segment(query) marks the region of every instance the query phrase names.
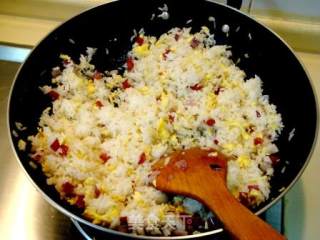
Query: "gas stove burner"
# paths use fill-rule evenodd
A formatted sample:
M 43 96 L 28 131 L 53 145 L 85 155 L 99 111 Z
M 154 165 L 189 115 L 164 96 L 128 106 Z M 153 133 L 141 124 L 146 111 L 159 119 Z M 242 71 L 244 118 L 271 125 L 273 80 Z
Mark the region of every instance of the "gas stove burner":
M 79 232 L 82 236 L 84 240 L 127 240 L 135 238 L 140 240 L 142 239 L 160 239 L 155 236 L 152 238 L 152 237 L 136 235 L 132 235 L 132 237 L 126 237 L 99 231 L 79 222 L 71 217 L 71 220 L 75 227 Z M 283 200 L 281 200 L 266 212 L 260 215 L 261 218 L 270 224 L 276 229 L 280 232 L 283 232 L 283 210 L 282 212 L 283 204 Z M 207 240 L 227 240 L 231 239 L 227 236 L 225 230 L 224 232 L 222 228 L 218 228 L 214 231 L 217 233 L 212 235 L 212 232 L 203 233 L 203 237 L 200 238 L 198 235 L 196 239 Z M 195 238 L 192 234 L 187 236 L 181 236 L 172 239 L 191 239 Z M 169 239 L 171 238 L 166 238 Z
M 154 237 L 148 236 L 132 235 L 132 237 L 117 236 L 112 234 L 109 234 L 105 232 L 101 232 L 95 229 L 89 227 L 84 224 L 83 224 L 72 218 L 71 219 L 71 220 L 74 225 L 79 232 L 85 240 L 110 240 L 108 239 L 117 240 L 128 240 L 133 238 L 140 239 L 160 239 L 156 237 L 158 236 L 152 236 Z M 216 229 L 216 230 L 204 233 L 200 238 L 197 234 L 197 239 L 201 238 L 203 240 L 227 240 L 229 239 L 225 234 L 224 230 L 221 228 Z M 162 238 L 165 239 L 192 239 L 196 237 L 192 235 L 188 235 L 186 236 L 172 237 Z
M 72 222 L 76 228 L 84 238 L 86 240 L 96 240 L 93 238 L 91 238 L 80 224 L 79 222 L 72 218 L 70 218 Z

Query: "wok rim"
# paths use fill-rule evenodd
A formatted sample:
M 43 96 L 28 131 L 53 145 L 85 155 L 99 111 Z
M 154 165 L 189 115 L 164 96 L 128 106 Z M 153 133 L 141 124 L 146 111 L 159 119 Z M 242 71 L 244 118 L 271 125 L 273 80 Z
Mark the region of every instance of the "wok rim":
M 186 239 L 199 238 L 219 233 L 223 230 L 218 229 L 192 235 L 180 236 L 172 236 L 168 237 L 164 236 L 155 236 L 137 235 L 130 233 L 125 233 L 95 224 L 71 212 L 49 197 L 37 184 L 31 177 L 23 165 L 21 160 L 14 145 L 10 125 L 10 106 L 13 90 L 21 71 L 28 60 L 38 46 L 54 32 L 62 26 L 73 19 L 87 12 L 105 5 L 120 1 L 122 0 L 112 0 L 109 2 L 100 4 L 86 9 L 60 23 L 48 33 L 40 40 L 37 43 L 32 49 L 25 60 L 21 65 L 15 75 L 10 88 L 8 97 L 7 108 L 7 127 L 10 144 L 12 150 L 15 158 L 27 177 L 34 187 L 48 203 L 61 213 L 70 218 L 73 223 L 79 222 L 97 230 L 110 234 L 136 239 L 152 239 L 156 240 L 177 239 Z M 203 0 L 203 1 L 218 5 L 226 8 L 231 12 L 233 11 L 244 16 L 257 24 L 259 28 L 264 28 L 280 40 L 294 56 L 302 68 L 307 78 L 310 85 L 315 103 L 315 118 L 316 122 L 314 139 L 308 155 L 298 173 L 288 186 L 266 205 L 262 208 L 254 213 L 256 215 L 260 215 L 279 201 L 294 185 L 302 175 L 310 161 L 316 147 L 319 131 L 319 114 L 318 95 L 315 89 L 314 83 L 311 81 L 311 77 L 304 64 L 287 42 L 273 30 L 258 21 L 248 14 L 230 6 L 211 0 Z

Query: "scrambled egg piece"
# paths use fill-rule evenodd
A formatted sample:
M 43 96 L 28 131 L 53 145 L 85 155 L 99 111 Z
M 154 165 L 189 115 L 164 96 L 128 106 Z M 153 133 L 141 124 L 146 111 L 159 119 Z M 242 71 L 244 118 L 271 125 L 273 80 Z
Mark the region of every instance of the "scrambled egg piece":
M 169 102 L 169 98 L 167 94 L 163 92 L 161 95 L 161 106 L 162 108 L 166 108 L 168 106 Z
M 144 87 L 140 87 L 138 90 L 141 94 L 146 95 L 149 93 L 149 88 L 146 86 L 142 86 Z
M 137 204 L 138 205 L 142 207 L 145 207 L 146 203 L 144 200 L 144 198 L 143 198 L 141 193 L 137 191 L 136 191 L 133 196 L 133 199 Z
M 25 151 L 26 147 L 26 142 L 24 140 L 20 139 L 18 142 L 18 147 L 20 151 Z
M 70 56 L 69 56 L 65 54 L 60 54 L 60 56 L 59 57 L 63 60 L 71 60 Z
M 144 57 L 148 55 L 150 51 L 149 50 L 149 45 L 146 43 L 142 44 L 140 47 L 139 45 L 133 48 L 133 53 L 136 55 L 134 56 L 140 57 Z
M 110 208 L 103 214 L 100 214 L 90 208 L 86 208 L 84 215 L 88 217 L 93 219 L 93 223 L 98 224 L 99 224 L 102 222 L 113 222 L 111 221 L 115 218 L 118 218 L 120 215 L 120 211 L 119 211 L 117 206 L 114 206 Z
M 178 144 L 178 139 L 176 135 L 174 133 L 172 136 L 171 134 L 170 140 L 170 144 L 172 144 L 174 146 Z
M 170 137 L 170 134 L 168 130 L 167 129 L 165 120 L 162 118 L 160 119 L 159 120 L 157 125 L 157 129 L 158 135 L 160 140 L 165 141 Z
M 95 91 L 95 86 L 92 81 L 88 81 L 87 87 L 87 91 L 89 95 L 94 93 Z
M 232 151 L 235 147 L 235 145 L 231 143 L 226 143 L 228 144 L 224 144 L 223 147 L 226 151 Z
M 249 166 L 251 161 L 249 157 L 250 156 L 244 155 L 242 155 L 237 158 L 237 162 L 238 162 L 240 167 L 243 168 L 245 168 Z
M 209 93 L 206 100 L 206 106 L 208 110 L 215 108 L 217 103 L 217 99 L 215 94 L 211 93 Z

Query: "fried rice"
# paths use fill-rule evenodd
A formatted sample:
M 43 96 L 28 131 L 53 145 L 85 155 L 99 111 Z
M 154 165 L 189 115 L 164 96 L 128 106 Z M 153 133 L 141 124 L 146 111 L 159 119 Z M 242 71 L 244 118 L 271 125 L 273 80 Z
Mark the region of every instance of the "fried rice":
M 207 27 L 202 27 L 198 33 L 191 33 L 189 28 L 174 28 L 158 38 L 141 34 L 136 37 L 131 50 L 128 54 L 123 74 L 116 70 L 103 72 L 90 63 L 96 49 L 88 48 L 86 55 L 82 55 L 78 64 L 68 56 L 61 53 L 63 68 L 54 67 L 51 86 L 42 86 L 41 90 L 52 99 L 52 104 L 42 113 L 37 134 L 28 138 L 32 145 L 31 156 L 36 163 L 40 164 L 49 184 L 54 186 L 62 198 L 81 209 L 84 216 L 96 224 L 104 225 L 119 230 L 124 224 L 130 227 L 125 230 L 136 234 L 171 235 L 178 231 L 188 234 L 197 230 L 185 231 L 182 215 L 190 216 L 197 214 L 205 223 L 212 215 L 203 205 L 194 200 L 180 196 L 170 196 L 158 190 L 151 184 L 155 177 L 151 169 L 152 165 L 164 155 L 176 150 L 194 147 L 214 148 L 231 157 L 228 163 L 227 185 L 231 193 L 240 201 L 249 206 L 256 206 L 268 199 L 270 191 L 269 179 L 273 174 L 273 165 L 278 159 L 277 155 L 278 149 L 274 143 L 283 128 L 281 117 L 276 108 L 262 92 L 262 82 L 258 76 L 247 78 L 245 72 L 238 68 L 230 58 L 232 54 L 230 48 L 225 45 L 216 45 L 214 38 Z

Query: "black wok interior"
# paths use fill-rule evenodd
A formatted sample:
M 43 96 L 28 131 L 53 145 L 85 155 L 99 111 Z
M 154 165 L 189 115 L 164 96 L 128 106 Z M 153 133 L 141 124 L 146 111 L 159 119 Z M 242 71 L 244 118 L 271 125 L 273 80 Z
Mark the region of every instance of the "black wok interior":
M 120 67 L 124 64 L 127 52 L 131 47 L 130 38 L 133 34 L 133 29 L 138 30 L 144 28 L 146 34 L 159 36 L 173 27 L 181 27 L 190 26 L 194 32 L 199 31 L 201 26 L 207 25 L 214 34 L 217 44 L 226 44 L 231 46 L 234 61 L 241 60 L 237 65 L 246 72 L 248 77 L 257 75 L 263 80 L 264 88 L 264 93 L 270 96 L 270 101 L 276 105 L 278 110 L 282 115 L 285 127 L 277 143 L 280 150 L 281 163 L 277 167 L 271 183 L 272 188 L 270 199 L 252 211 L 258 212 L 280 195 L 279 189 L 288 187 L 299 174 L 307 160 L 315 139 L 317 116 L 315 97 L 308 78 L 303 68 L 291 50 L 276 36 L 266 28 L 244 15 L 227 7 L 207 1 L 201 0 L 180 1 L 168 0 L 121 0 L 94 8 L 75 17 L 65 23 L 51 33 L 37 46 L 21 68 L 13 87 L 9 109 L 9 121 L 11 130 L 15 129 L 14 122 L 19 121 L 29 128 L 19 135 L 26 140 L 27 135 L 35 134 L 40 115 L 44 108 L 50 105 L 50 99 L 42 94 L 38 87 L 50 83 L 51 77 L 51 68 L 60 64 L 59 53 L 69 54 L 75 60 L 79 59 L 80 53 L 85 53 L 86 46 L 98 48 L 93 60 L 98 70 L 110 70 Z M 54 189 L 46 184 L 45 178 L 40 170 L 35 170 L 28 165 L 29 159 L 27 152 L 18 151 L 17 145 L 18 139 L 11 135 L 19 158 L 28 174 L 40 189 L 55 202 L 67 210 L 81 217 L 81 213 L 76 209 L 62 201 Z M 157 15 L 161 12 L 157 9 L 165 3 L 168 5 L 170 18 L 165 20 L 156 17 L 151 21 L 152 14 Z M 221 31 L 222 24 L 227 24 L 231 27 L 228 36 Z M 288 138 L 289 132 L 294 128 L 296 129 L 294 138 L 289 143 Z M 280 172 L 286 161 L 290 162 L 284 174 Z M 215 20 L 215 29 L 213 22 L 208 21 L 208 16 L 213 16 Z M 105 52 L 106 47 L 110 51 L 108 56 Z M 191 23 L 185 24 L 189 19 L 193 19 Z

